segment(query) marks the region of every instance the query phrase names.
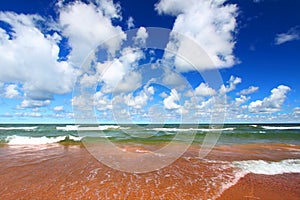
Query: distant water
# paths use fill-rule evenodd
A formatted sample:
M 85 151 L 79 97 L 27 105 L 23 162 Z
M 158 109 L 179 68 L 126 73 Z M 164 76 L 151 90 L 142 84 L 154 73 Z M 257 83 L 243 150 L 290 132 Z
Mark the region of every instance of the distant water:
M 178 125 L 174 124 L 162 125 L 153 125 L 149 126 L 143 125 L 134 126 L 130 125 L 110 125 L 88 126 L 54 124 L 48 125 L 34 124 L 28 125 L 2 124 L 0 127 L 0 143 L 9 145 L 24 144 L 42 144 L 57 143 L 63 141 L 80 141 L 84 139 L 92 139 L 97 131 L 102 133 L 99 137 L 103 137 L 108 138 L 113 141 L 137 141 L 141 142 L 146 141 L 152 141 L 156 142 L 163 141 L 171 141 L 178 132 L 190 139 L 192 134 L 195 134 L 194 143 L 201 143 L 206 135 L 216 131 L 222 133 L 217 144 L 238 144 L 261 143 L 295 144 L 300 144 L 300 124 L 235 124 L 225 125 L 221 128 L 215 129 L 210 128 L 208 125 L 192 125 L 191 128 L 186 125 L 182 128 Z M 182 137 L 180 138 L 183 140 L 186 138 Z M 79 130 L 81 134 L 77 134 Z

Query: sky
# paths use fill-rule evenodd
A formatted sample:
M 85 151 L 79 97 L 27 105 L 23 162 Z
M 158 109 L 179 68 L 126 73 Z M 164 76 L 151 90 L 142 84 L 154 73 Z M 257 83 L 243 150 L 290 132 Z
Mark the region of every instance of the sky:
M 25 1 L 13 0 L 2 0 L 0 6 L 0 123 L 84 123 L 88 122 L 107 123 L 234 123 L 300 123 L 300 86 L 299 81 L 300 53 L 300 1 L 294 0 L 149 0 L 142 1 L 128 0 L 113 1 L 107 0 L 29 0 Z

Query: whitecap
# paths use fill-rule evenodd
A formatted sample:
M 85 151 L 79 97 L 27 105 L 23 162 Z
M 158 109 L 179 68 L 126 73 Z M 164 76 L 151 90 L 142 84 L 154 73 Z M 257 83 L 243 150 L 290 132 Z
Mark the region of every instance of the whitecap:
M 286 126 L 262 126 L 263 129 L 272 130 L 299 130 L 300 128 L 300 126 L 288 126 L 290 127 Z
M 0 130 L 27 130 L 27 131 L 36 129 L 39 127 L 37 126 L 31 126 L 27 127 L 0 127 Z
M 44 136 L 40 137 L 34 137 L 22 136 L 12 135 L 14 136 L 9 136 L 5 139 L 8 144 L 11 145 L 38 145 L 56 143 L 66 140 L 68 138 L 71 140 L 75 141 L 79 141 L 83 138 L 81 137 L 79 137 L 70 135 L 66 136 L 48 137 Z
M 277 162 L 272 162 L 261 160 L 254 160 L 238 161 L 234 161 L 232 164 L 246 173 L 262 174 L 269 175 L 273 175 L 287 173 L 300 173 L 300 159 L 288 159 Z

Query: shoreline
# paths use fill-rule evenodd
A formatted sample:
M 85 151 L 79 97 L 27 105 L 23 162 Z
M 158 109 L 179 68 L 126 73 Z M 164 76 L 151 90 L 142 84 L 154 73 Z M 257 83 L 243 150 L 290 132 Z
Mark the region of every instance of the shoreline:
M 252 199 L 265 199 L 279 197 L 287 197 L 291 200 L 296 200 L 300 195 L 300 173 L 285 173 L 273 175 L 263 175 L 243 172 L 232 165 L 233 161 L 254 160 L 267 160 L 276 164 L 277 161 L 288 159 L 300 159 L 300 145 L 268 144 L 228 145 L 217 145 L 205 159 L 199 159 L 198 155 L 199 145 L 193 145 L 178 159 L 170 165 L 156 171 L 138 174 L 119 171 L 106 166 L 94 158 L 82 144 L 68 142 L 43 145 L 34 145 L 25 147 L 21 145 L 8 145 L 0 148 L 0 168 L 2 175 L 0 186 L 3 190 L 0 193 L 0 199 L 73 199 L 77 198 L 100 199 L 138 199 L 142 198 L 147 199 L 216 199 L 221 200 L 250 199 L 253 190 Z M 130 143 L 125 147 L 122 142 L 119 147 L 129 152 L 139 152 L 147 150 L 155 150 L 163 144 L 151 144 L 138 145 Z M 280 196 L 280 193 L 289 193 L 289 196 Z
M 300 200 L 300 173 L 288 173 L 273 175 L 266 175 L 256 174 L 250 173 L 239 179 L 239 181 L 234 185 L 225 190 L 216 200 L 277 200 Z

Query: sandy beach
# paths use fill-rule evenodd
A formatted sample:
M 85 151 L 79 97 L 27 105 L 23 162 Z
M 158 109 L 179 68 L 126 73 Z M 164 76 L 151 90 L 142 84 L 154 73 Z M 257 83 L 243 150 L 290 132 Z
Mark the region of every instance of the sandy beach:
M 254 159 L 262 159 L 269 155 L 269 160 L 274 160 L 271 154 L 277 155 L 278 160 L 287 159 L 299 159 L 300 155 L 294 152 L 299 152 L 300 146 L 289 147 L 282 145 L 253 145 L 217 146 L 204 161 L 197 158 L 198 146 L 192 146 L 184 155 L 169 166 L 159 170 L 148 173 L 137 174 L 122 172 L 108 167 L 96 160 L 82 145 L 58 144 L 50 144 L 23 147 L 19 145 L 0 147 L 0 168 L 1 172 L 0 185 L 1 189 L 0 194 L 0 199 L 198 199 L 281 199 L 297 200 L 300 196 L 300 173 L 286 173 L 274 175 L 263 175 L 244 172 L 233 167 L 230 163 L 234 161 Z M 264 152 L 259 158 L 256 151 Z M 252 150 L 252 158 L 250 153 Z
M 221 200 L 284 200 L 282 199 L 291 200 L 300 200 L 300 174 L 298 173 L 296 174 L 291 174 L 269 175 L 265 175 L 249 174 L 239 180 L 238 183 L 223 192 L 219 198 L 216 199 Z

